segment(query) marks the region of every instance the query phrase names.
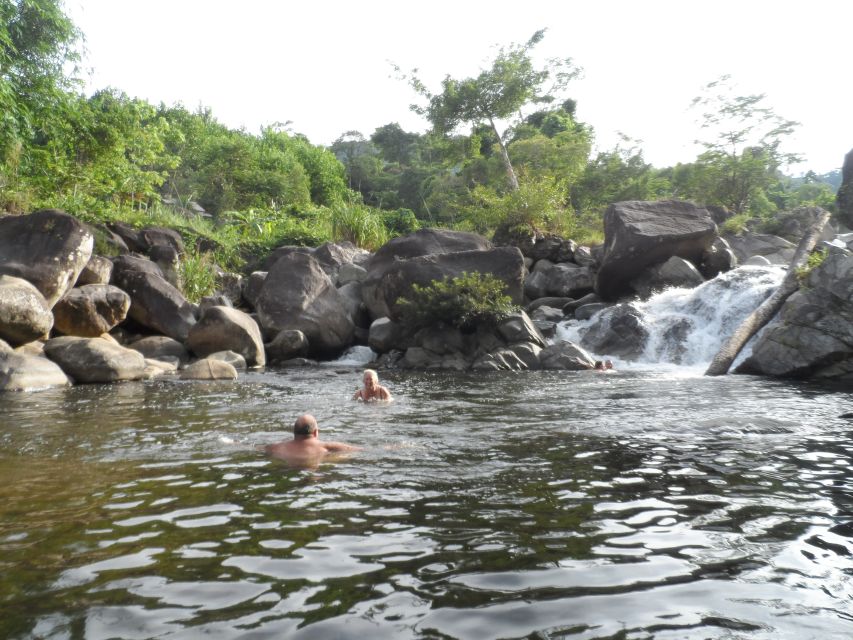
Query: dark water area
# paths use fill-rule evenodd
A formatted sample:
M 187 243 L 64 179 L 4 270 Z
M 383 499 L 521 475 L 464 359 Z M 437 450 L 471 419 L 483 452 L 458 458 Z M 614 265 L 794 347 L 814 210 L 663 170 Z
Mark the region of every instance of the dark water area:
M 360 379 L 360 368 L 324 367 L 248 373 L 235 383 L 149 382 L 0 395 L 0 638 L 447 638 L 792 639 L 853 638 L 853 420 L 839 417 L 853 411 L 852 390 L 737 376 L 705 379 L 692 370 L 652 368 L 600 373 L 537 372 L 480 374 L 395 373 L 382 376 L 397 400 L 386 407 L 349 401 Z M 358 444 L 366 450 L 310 469 L 296 469 L 257 453 L 252 446 L 285 438 L 296 415 L 308 411 L 318 416 L 321 437 Z

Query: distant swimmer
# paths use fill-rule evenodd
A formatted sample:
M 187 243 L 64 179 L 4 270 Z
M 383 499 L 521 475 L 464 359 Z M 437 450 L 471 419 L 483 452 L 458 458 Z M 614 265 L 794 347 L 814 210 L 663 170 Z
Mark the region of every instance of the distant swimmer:
M 363 376 L 363 381 L 364 387 L 357 390 L 353 397 L 353 400 L 359 400 L 367 402 L 372 401 L 392 401 L 393 399 L 387 388 L 379 384 L 377 371 L 370 369 L 365 369 Z
M 319 430 L 317 422 L 312 414 L 302 414 L 296 420 L 293 427 L 293 439 L 265 446 L 263 451 L 271 456 L 297 466 L 316 466 L 327 454 L 360 451 L 360 447 L 337 442 L 319 440 Z
M 602 361 L 600 360 L 595 361 L 593 369 L 597 371 L 605 372 L 608 371 L 613 370 L 613 362 L 610 360 L 606 360 Z

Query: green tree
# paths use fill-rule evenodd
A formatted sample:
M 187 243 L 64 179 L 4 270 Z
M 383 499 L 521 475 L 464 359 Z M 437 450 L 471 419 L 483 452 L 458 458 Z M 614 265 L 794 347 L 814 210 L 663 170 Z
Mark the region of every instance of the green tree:
M 701 127 L 709 132 L 709 139 L 697 142 L 706 149 L 697 159 L 691 189 L 693 197 L 707 204 L 723 205 L 737 214 L 748 211 L 754 204 L 767 202 L 767 189 L 778 180 L 778 172 L 781 167 L 799 161 L 799 155 L 782 151 L 781 145 L 800 123 L 779 117 L 770 107 L 765 106 L 766 94 L 738 95 L 729 75 L 723 76 L 705 86 L 703 94 L 693 100 L 693 108 L 701 109 Z
M 42 119 L 50 119 L 52 106 L 63 99 L 63 90 L 70 86 L 71 81 L 66 74 L 66 64 L 80 59 L 75 47 L 81 35 L 72 22 L 63 12 L 60 0 L 0 0 L 0 149 L 6 154 L 25 138 L 29 137 Z
M 484 70 L 476 77 L 457 79 L 445 76 L 440 93 L 431 93 L 413 70 L 407 78 L 413 89 L 426 100 L 426 105 L 411 105 L 414 111 L 426 117 L 438 134 L 451 134 L 459 125 L 467 123 L 474 127 L 486 124 L 494 134 L 511 189 L 518 190 L 518 179 L 502 136 L 497 127 L 497 121 L 516 118 L 524 105 L 550 103 L 579 72 L 570 59 L 551 59 L 541 68 L 535 67 L 530 52 L 544 37 L 545 29 L 536 32 L 523 46 L 515 44 L 500 49 L 490 68 Z

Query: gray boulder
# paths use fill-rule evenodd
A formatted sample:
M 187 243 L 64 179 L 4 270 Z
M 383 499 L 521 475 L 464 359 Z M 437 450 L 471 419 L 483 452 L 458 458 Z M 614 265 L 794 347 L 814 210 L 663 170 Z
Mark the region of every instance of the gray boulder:
M 90 284 L 107 284 L 110 282 L 113 266 L 112 261 L 104 256 L 92 255 L 88 262 L 81 271 L 77 279 L 75 286 L 79 287 Z
M 238 377 L 237 369 L 229 363 L 221 360 L 216 360 L 209 358 L 205 358 L 193 363 L 182 370 L 179 376 L 181 380 L 236 380 Z
M 16 352 L 0 350 L 0 391 L 27 391 L 66 386 L 70 384 L 68 378 L 59 366 L 45 357 L 34 356 Z
M 73 288 L 64 297 L 58 301 L 53 310 L 55 329 L 66 335 L 89 337 L 96 337 L 109 332 L 126 318 L 130 305 L 130 296 L 122 290 L 114 286 L 106 284 L 92 284 Z
M 785 377 L 809 377 L 853 379 L 853 256 L 829 255 L 821 265 L 809 274 L 805 287 L 793 294 L 785 303 L 777 316 L 756 339 L 751 355 L 735 370 L 739 373 L 749 373 Z
M 47 335 L 53 326 L 54 318 L 48 303 L 38 289 L 28 281 L 20 278 L 7 275 L 0 275 L 0 338 L 15 346 L 30 342 Z
M 373 281 L 370 275 L 363 285 L 363 299 L 372 317 L 388 316 L 396 320 L 400 320 L 399 298 L 411 295 L 412 285 L 429 286 L 432 282 L 476 272 L 491 275 L 505 283 L 506 293 L 516 305 L 523 301 L 522 285 L 525 271 L 521 253 L 515 247 L 502 247 L 494 249 L 469 251 L 422 256 L 396 262 L 386 271 L 380 281 Z
M 184 363 L 188 362 L 190 358 L 189 353 L 183 343 L 167 336 L 150 336 L 133 341 L 126 346 L 141 353 L 146 359 L 165 360 L 177 359 L 180 363 Z
M 47 357 L 56 362 L 65 373 L 78 383 L 101 383 L 143 379 L 145 375 L 145 358 L 137 351 L 122 346 L 103 338 L 60 337 L 48 340 L 44 348 Z
M 228 350 L 211 353 L 206 358 L 212 360 L 217 360 L 228 363 L 238 371 L 244 371 L 248 368 L 248 364 L 245 358 L 241 354 Z
M 128 316 L 143 326 L 180 341 L 185 341 L 191 328 L 196 322 L 194 306 L 185 299 L 182 293 L 151 268 L 143 264 L 154 265 L 148 261 L 140 261 L 141 268 L 137 270 L 117 259 L 114 266 L 113 283 L 130 295 L 131 303 Z M 121 256 L 122 260 L 129 256 Z M 152 267 L 158 271 L 157 266 Z
M 555 264 L 549 269 L 545 271 L 545 294 L 551 296 L 575 298 L 593 292 L 594 278 L 592 272 L 587 268 L 572 264 Z
M 637 308 L 630 304 L 618 304 L 597 314 L 595 322 L 591 325 L 581 339 L 581 346 L 596 354 L 605 354 L 619 357 L 628 360 L 636 359 L 643 353 L 649 337 L 649 333 L 643 315 Z
M 692 288 L 702 284 L 705 280 L 702 275 L 692 263 L 677 256 L 673 256 L 663 263 L 647 267 L 640 276 L 630 281 L 631 286 L 640 297 L 647 298 L 656 293 L 672 287 L 687 288 Z
M 518 343 L 523 342 L 536 344 L 540 346 L 544 346 L 545 340 L 528 315 L 523 311 L 519 311 L 500 321 L 497 327 L 497 333 L 508 343 Z
M 261 325 L 267 330 L 278 332 L 287 329 L 303 331 L 308 340 L 311 352 L 319 354 L 336 354 L 353 343 L 354 327 L 344 301 L 328 276 L 313 257 L 296 251 L 280 257 L 268 274 L 257 301 L 257 310 Z
M 485 251 L 492 248 L 492 244 L 481 236 L 471 233 L 453 231 L 442 229 L 421 229 L 411 234 L 395 238 L 384 245 L 376 252 L 367 265 L 368 273 L 364 283 L 364 300 L 372 317 L 377 318 L 390 315 L 388 306 L 396 301 L 396 297 L 389 301 L 388 294 L 389 281 L 399 278 L 396 274 L 399 264 L 420 257 L 472 251 Z
M 158 266 L 163 275 L 164 279 L 176 288 L 180 289 L 182 285 L 180 273 L 180 255 L 172 246 L 164 245 L 155 245 L 149 249 L 148 254 L 151 261 Z
M 723 237 L 718 237 L 703 254 L 699 266 L 700 273 L 707 279 L 711 279 L 722 273 L 727 272 L 733 269 L 737 266 L 738 262 L 736 257 L 728 242 Z
M 94 239 L 90 231 L 73 217 L 58 210 L 41 210 L 29 215 L 0 217 L 0 273 L 28 280 L 42 293 L 50 309 L 74 284 L 91 257 Z
M 186 342 L 187 347 L 198 356 L 205 357 L 220 351 L 232 351 L 241 355 L 249 366 L 263 366 L 266 362 L 263 340 L 259 326 L 248 314 L 228 306 L 214 306 L 205 310 L 200 320 L 190 328 Z
M 688 202 L 672 200 L 654 202 L 632 201 L 615 203 L 609 206 L 604 215 L 605 238 L 604 253 L 596 281 L 596 292 L 606 300 L 614 300 L 622 296 L 634 293 L 630 283 L 641 269 L 667 260 L 674 255 L 698 264 L 704 252 L 710 247 L 717 235 L 717 228 L 708 210 Z
M 372 322 L 369 329 L 368 344 L 371 349 L 381 354 L 389 352 L 393 350 L 399 350 L 403 351 L 410 346 L 411 337 L 408 333 L 400 324 L 396 323 L 389 318 L 385 317 L 376 319 Z
M 362 283 L 367 277 L 367 271 L 364 267 L 354 264 L 346 263 L 341 265 L 337 275 L 337 283 L 338 287 L 341 287 L 351 283 Z
M 760 234 L 746 233 L 741 235 L 726 236 L 726 240 L 734 253 L 739 263 L 744 263 L 754 256 L 764 256 L 771 264 L 788 265 L 793 257 L 796 245 L 778 236 L 767 234 Z
M 243 300 L 249 304 L 254 309 L 257 305 L 257 301 L 264 283 L 268 274 L 268 271 L 254 271 L 247 278 L 243 280 L 242 295 Z
M 286 329 L 279 332 L 273 340 L 265 346 L 268 360 L 272 362 L 279 363 L 306 355 L 309 348 L 308 340 L 303 332 L 296 330 L 290 330 Z
M 547 346 L 539 353 L 539 362 L 542 369 L 578 371 L 593 369 L 595 362 L 591 355 L 585 350 L 577 344 L 563 340 Z

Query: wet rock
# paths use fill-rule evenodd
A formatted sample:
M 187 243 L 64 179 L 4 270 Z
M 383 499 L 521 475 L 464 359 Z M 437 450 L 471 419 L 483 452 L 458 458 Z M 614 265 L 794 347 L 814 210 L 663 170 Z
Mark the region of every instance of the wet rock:
M 567 341 L 559 341 L 544 348 L 539 354 L 539 362 L 542 369 L 578 371 L 592 369 L 595 361 L 589 353 L 577 344 Z
M 54 318 L 48 302 L 36 287 L 24 279 L 7 275 L 0 275 L 0 338 L 8 342 L 13 346 L 17 346 L 38 339 L 47 335 L 53 326 Z
M 285 329 L 301 330 L 307 338 L 311 352 L 319 354 L 336 354 L 353 343 L 354 325 L 349 315 L 344 301 L 328 276 L 311 256 L 300 253 L 290 253 L 280 258 L 269 272 L 257 300 L 257 310 L 261 325 L 267 330 L 278 332 Z
M 185 380 L 236 380 L 238 376 L 237 370 L 230 364 L 223 361 L 206 358 L 197 361 L 189 365 L 180 372 L 180 379 Z
M 241 355 L 249 366 L 263 366 L 266 362 L 263 340 L 259 326 L 247 313 L 225 306 L 213 306 L 206 310 L 199 321 L 190 328 L 186 342 L 187 347 L 198 356 L 205 357 L 213 353 L 226 350 L 235 352 Z
M 121 346 L 102 338 L 61 337 L 48 340 L 45 344 L 45 354 L 60 366 L 62 370 L 77 383 L 100 383 L 142 379 L 145 374 L 145 359 L 139 352 Z
M 185 347 L 181 342 L 166 336 L 149 336 L 130 342 L 127 347 L 137 351 L 143 355 L 146 359 L 166 360 L 170 358 L 175 358 L 181 363 L 185 363 L 189 361 L 189 353 Z
M 10 351 L 0 350 L 0 391 L 29 391 L 55 387 L 68 386 L 70 383 L 66 375 L 59 366 L 47 358 Z

